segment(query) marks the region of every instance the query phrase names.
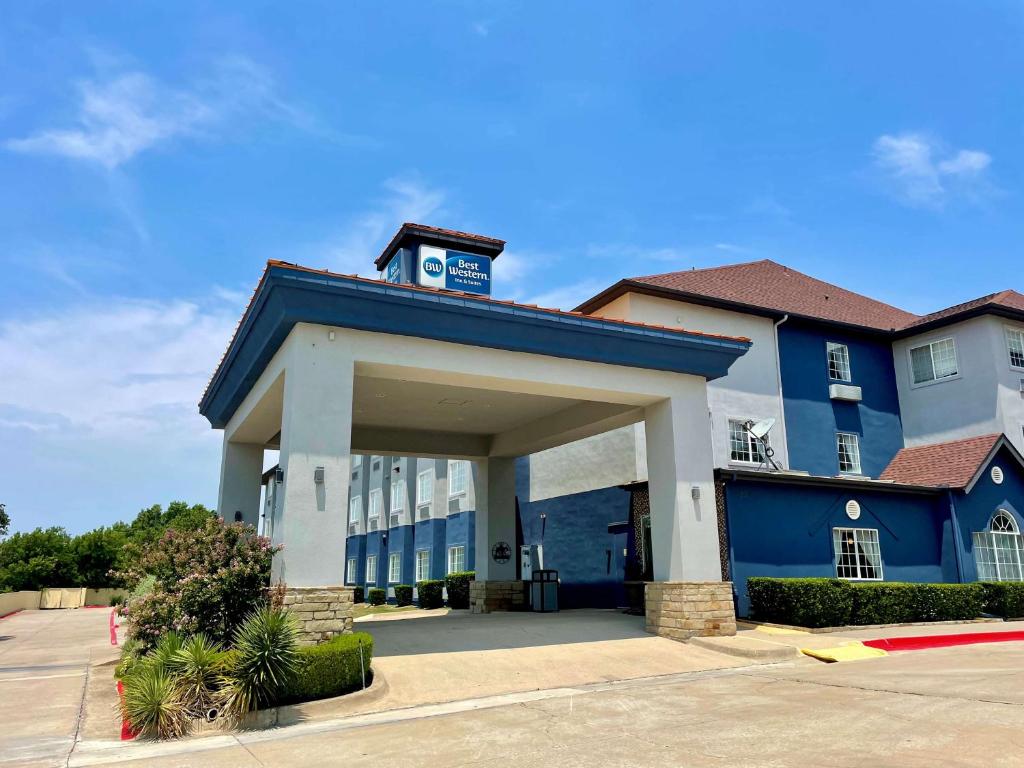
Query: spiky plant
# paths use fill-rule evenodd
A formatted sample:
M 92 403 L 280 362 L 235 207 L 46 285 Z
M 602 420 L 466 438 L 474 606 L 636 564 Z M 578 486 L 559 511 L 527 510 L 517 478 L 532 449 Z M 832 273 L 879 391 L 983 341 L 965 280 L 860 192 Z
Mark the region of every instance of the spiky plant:
M 175 658 L 177 654 L 184 646 L 184 639 L 175 632 L 171 631 L 161 636 L 155 647 L 144 657 L 145 664 L 168 673 L 173 673 L 176 665 Z
M 155 664 L 139 664 L 124 681 L 124 694 L 120 701 L 121 715 L 134 730 L 147 737 L 161 739 L 175 738 L 187 732 L 191 718 L 177 682 L 166 670 Z
M 263 607 L 251 613 L 234 634 L 231 666 L 227 678 L 227 699 L 225 703 L 230 714 L 239 717 L 247 712 L 271 704 L 275 698 L 294 678 L 298 664 L 298 628 L 293 617 L 279 608 Z
M 204 717 L 211 708 L 219 708 L 220 694 L 224 675 L 228 668 L 228 657 L 218 644 L 211 640 L 207 635 L 201 633 L 188 639 L 171 657 L 169 668 L 176 680 L 183 698 L 192 717 Z

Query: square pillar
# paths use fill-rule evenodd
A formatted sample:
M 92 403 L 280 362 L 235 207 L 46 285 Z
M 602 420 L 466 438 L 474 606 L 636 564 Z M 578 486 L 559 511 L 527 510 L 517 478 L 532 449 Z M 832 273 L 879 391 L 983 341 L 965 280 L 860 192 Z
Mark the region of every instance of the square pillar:
M 478 583 L 489 581 L 511 582 L 516 580 L 517 557 L 516 544 L 515 464 L 514 458 L 489 458 L 475 462 L 476 509 L 475 513 L 476 579 Z
M 647 632 L 680 641 L 699 636 L 730 636 L 736 634 L 736 623 L 731 582 L 711 581 L 707 582 L 651 582 L 646 585 L 645 596 L 645 628 Z
M 264 448 L 260 445 L 232 442 L 225 433 L 223 444 L 221 472 L 217 513 L 228 523 L 235 522 L 239 512 L 242 522 L 258 528 L 261 504 L 260 499 Z

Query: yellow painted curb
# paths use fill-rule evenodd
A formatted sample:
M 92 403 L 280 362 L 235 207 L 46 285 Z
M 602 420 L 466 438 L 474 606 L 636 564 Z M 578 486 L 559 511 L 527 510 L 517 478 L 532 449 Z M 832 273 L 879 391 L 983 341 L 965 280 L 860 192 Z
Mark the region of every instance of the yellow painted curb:
M 862 660 L 887 656 L 887 652 L 881 649 L 866 646 L 859 642 L 853 642 L 846 645 L 831 648 L 819 649 L 800 649 L 803 654 L 828 662 L 838 662 Z
M 805 635 L 810 633 L 804 630 L 791 629 L 778 627 L 767 627 L 769 626 L 757 625 L 756 630 L 767 634 L 778 635 Z

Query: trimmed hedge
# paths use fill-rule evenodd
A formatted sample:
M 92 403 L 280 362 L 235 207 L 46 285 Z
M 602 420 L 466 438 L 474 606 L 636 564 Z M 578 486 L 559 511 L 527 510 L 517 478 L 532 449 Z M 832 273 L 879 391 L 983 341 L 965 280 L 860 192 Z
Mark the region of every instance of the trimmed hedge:
M 440 580 L 426 580 L 417 583 L 417 589 L 420 608 L 427 609 L 443 607 L 443 595 L 442 590 L 444 586 L 444 582 Z
M 353 596 L 353 600 L 354 604 L 362 604 L 365 600 L 365 594 L 363 586 L 354 587 Z
M 824 578 L 786 579 L 758 577 L 748 579 L 748 590 L 754 619 L 814 628 L 821 627 L 852 625 L 893 624 L 926 621 L 970 620 L 978 617 L 985 608 L 985 591 L 981 584 L 943 584 L 880 582 L 856 583 Z
M 982 582 L 981 586 L 984 591 L 985 610 L 989 613 L 1006 618 L 1014 619 L 1024 617 L 1024 583 L 1016 582 Z
M 386 603 L 386 598 L 387 594 L 385 588 L 370 588 L 368 592 L 369 604 L 374 606 L 383 605 Z
M 407 606 L 412 605 L 413 599 L 413 588 L 411 585 L 399 584 L 394 587 L 397 606 Z
M 446 575 L 445 582 L 449 607 L 455 609 L 469 609 L 469 583 L 475 579 L 475 571 L 465 571 L 463 572 L 456 572 Z
M 285 688 L 277 703 L 295 703 L 336 696 L 363 688 L 361 671 L 365 669 L 367 685 L 371 676 L 370 671 L 373 652 L 373 640 L 370 634 L 363 632 L 337 636 L 323 644 L 298 648 L 299 661 L 297 675 Z M 360 661 L 360 645 L 362 649 L 362 667 Z

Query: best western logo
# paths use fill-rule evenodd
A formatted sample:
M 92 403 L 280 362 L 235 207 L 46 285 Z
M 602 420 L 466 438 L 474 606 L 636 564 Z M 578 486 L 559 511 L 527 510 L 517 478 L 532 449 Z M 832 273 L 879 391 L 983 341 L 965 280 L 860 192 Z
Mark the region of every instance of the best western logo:
M 444 270 L 444 265 L 439 258 L 431 256 L 425 259 L 423 263 L 423 268 L 426 273 L 432 275 L 441 275 Z

